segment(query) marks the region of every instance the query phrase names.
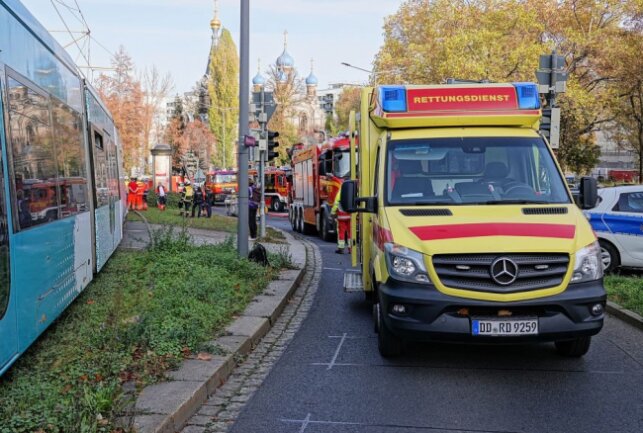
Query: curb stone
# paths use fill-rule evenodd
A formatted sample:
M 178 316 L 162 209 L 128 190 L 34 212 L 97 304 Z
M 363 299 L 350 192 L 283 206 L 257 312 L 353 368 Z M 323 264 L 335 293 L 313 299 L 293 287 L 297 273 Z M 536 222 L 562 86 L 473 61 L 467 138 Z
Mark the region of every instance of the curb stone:
M 638 314 L 623 307 L 611 301 L 607 301 L 606 309 L 608 313 L 609 313 L 621 320 L 643 331 L 643 317 Z
M 212 355 L 211 359 L 204 361 L 193 359 L 184 360 L 179 369 L 167 373 L 169 381 L 149 386 L 143 389 L 136 401 L 132 426 L 137 433 L 173 433 L 182 429 L 191 416 L 195 414 L 211 394 L 226 381 L 236 366 L 236 359 L 249 353 L 252 349 L 271 328 L 285 307 L 302 280 L 305 271 L 306 255 L 305 246 L 288 233 L 283 232 L 289 244 L 280 247 L 287 247 L 293 262 L 300 269 L 294 270 L 290 269 L 281 271 L 279 279 L 271 282 L 264 291 L 253 299 L 242 314 L 226 328 L 222 336 L 209 343 L 222 348 L 226 351 L 226 355 Z

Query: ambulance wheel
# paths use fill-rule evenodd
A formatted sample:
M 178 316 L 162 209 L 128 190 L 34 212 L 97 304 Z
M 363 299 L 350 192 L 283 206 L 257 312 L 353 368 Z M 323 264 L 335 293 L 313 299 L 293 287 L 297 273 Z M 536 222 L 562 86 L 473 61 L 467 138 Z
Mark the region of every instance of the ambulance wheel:
M 605 273 L 609 273 L 613 272 L 617 269 L 620 264 L 620 256 L 618 250 L 609 242 L 602 239 L 599 240 L 601 251 L 601 258 L 603 269 Z
M 585 337 L 580 337 L 573 340 L 557 341 L 555 342 L 555 346 L 558 353 L 563 356 L 570 357 L 581 357 L 587 353 L 589 349 L 591 342 L 591 336 L 583 336 Z
M 375 305 L 377 311 L 378 343 L 378 349 L 381 356 L 385 358 L 392 358 L 400 356 L 403 351 L 403 344 L 402 340 L 391 332 L 387 327 L 384 321 L 383 313 L 379 303 Z
M 279 199 L 278 197 L 273 197 L 271 203 L 271 210 L 274 212 L 282 212 L 283 210 L 283 204 Z

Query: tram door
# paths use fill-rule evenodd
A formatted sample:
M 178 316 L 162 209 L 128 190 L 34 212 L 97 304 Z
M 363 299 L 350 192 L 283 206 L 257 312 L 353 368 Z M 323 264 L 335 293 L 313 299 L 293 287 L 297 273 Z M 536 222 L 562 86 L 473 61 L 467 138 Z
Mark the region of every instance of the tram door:
M 4 138 L 5 137 L 2 101 L 2 87 L 0 82 L 0 371 L 3 371 L 3 366 L 15 356 L 17 352 L 17 334 L 16 307 L 12 307 L 16 294 L 11 292 L 9 264 L 9 239 L 7 215 L 7 208 L 4 185 L 4 171 L 2 162 L 4 150 L 6 145 Z

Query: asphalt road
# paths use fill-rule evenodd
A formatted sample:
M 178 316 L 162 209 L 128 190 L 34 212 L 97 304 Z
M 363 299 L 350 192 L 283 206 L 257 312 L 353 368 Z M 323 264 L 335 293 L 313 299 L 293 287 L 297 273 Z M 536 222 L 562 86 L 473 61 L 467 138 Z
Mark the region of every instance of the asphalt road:
M 379 356 L 369 308 L 361 294 L 347 294 L 342 292 L 342 273 L 350 264 L 349 257 L 334 254 L 335 245 L 310 237 L 322 251 L 324 276 L 309 315 L 280 359 L 230 430 L 235 433 L 328 433 L 487 432 L 643 432 L 643 332 L 609 316 L 602 332 L 594 339 L 589 353 L 582 359 L 560 358 L 551 344 L 508 346 L 492 346 L 429 344 L 413 345 L 406 355 L 394 361 L 385 360 Z M 270 217 L 270 224 L 289 230 L 288 219 Z

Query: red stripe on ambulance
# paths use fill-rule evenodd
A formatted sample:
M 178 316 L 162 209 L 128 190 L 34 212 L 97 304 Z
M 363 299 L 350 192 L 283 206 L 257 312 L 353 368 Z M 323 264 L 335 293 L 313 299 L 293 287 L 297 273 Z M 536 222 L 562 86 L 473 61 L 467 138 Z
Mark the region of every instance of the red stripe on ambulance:
M 537 237 L 574 239 L 576 229 L 574 225 L 550 224 L 514 223 L 480 223 L 476 224 L 441 225 L 410 227 L 410 230 L 422 241 L 433 240 L 494 236 Z

